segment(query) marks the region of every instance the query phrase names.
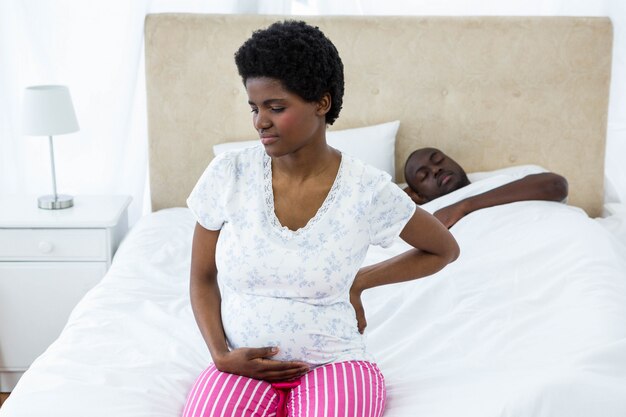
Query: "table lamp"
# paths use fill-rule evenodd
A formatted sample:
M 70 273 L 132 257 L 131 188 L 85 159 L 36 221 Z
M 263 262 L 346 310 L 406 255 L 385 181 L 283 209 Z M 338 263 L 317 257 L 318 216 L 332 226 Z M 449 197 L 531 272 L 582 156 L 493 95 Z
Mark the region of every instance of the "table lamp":
M 25 89 L 23 105 L 23 130 L 26 135 L 37 136 L 48 136 L 51 166 L 53 191 L 53 195 L 45 195 L 38 198 L 38 207 L 42 209 L 61 209 L 73 207 L 73 198 L 68 195 L 57 195 L 53 143 L 52 135 L 72 133 L 79 130 L 69 90 L 66 86 L 56 85 L 29 86 Z

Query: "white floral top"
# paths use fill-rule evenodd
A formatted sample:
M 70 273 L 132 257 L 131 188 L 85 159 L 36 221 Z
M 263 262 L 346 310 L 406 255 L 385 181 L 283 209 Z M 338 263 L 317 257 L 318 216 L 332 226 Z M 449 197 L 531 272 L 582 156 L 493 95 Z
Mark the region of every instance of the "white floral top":
M 399 234 L 415 211 L 415 204 L 398 186 L 390 181 L 389 175 L 344 154 L 334 184 L 318 212 L 303 228 L 293 231 L 281 225 L 274 212 L 271 159 L 260 146 L 220 154 L 208 166 L 186 202 L 202 226 L 210 230 L 221 230 L 216 251 L 218 278 L 222 296 L 222 318 L 224 330 L 231 348 L 279 346 L 278 360 L 300 360 L 315 365 L 338 361 L 372 359 L 366 354 L 364 337 L 358 332 L 355 312 L 349 301 L 349 289 L 361 265 L 370 244 L 388 246 Z

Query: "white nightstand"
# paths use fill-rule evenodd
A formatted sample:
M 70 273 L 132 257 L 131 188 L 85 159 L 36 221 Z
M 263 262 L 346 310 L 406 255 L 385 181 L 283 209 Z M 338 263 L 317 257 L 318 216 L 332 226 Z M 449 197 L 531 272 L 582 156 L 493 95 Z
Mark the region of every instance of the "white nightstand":
M 46 210 L 37 208 L 37 197 L 14 196 L 10 198 L 0 196 L 0 392 L 10 392 L 19 378 L 32 362 L 38 356 L 57 338 L 74 306 L 103 276 L 109 268 L 115 251 L 128 229 L 127 208 L 131 200 L 130 196 L 74 196 L 74 207 L 60 210 Z

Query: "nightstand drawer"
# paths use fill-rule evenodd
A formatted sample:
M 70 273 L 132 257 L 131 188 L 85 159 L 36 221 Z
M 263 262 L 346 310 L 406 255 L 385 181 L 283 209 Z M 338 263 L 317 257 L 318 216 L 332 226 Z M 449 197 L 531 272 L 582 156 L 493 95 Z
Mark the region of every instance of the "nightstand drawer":
M 106 229 L 0 229 L 0 261 L 40 261 L 59 260 L 63 261 L 76 260 L 90 260 L 94 261 L 107 260 L 108 255 L 107 250 L 108 241 Z
M 107 269 L 106 262 L 1 262 L 0 267 L 0 351 L 0 371 L 25 371 L 36 357 L 40 355 L 59 335 L 73 308 L 84 295 L 100 281 Z

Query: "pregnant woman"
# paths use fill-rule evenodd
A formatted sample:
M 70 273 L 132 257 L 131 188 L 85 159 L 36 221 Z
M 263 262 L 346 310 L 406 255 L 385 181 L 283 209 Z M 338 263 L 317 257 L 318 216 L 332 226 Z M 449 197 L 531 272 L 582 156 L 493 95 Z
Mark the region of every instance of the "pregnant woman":
M 365 314 L 361 299 L 362 292 L 373 287 L 419 278 L 435 273 L 458 257 L 459 249 L 453 237 L 438 220 L 421 209 L 386 174 L 328 146 L 325 129 L 339 117 L 344 91 L 343 65 L 334 44 L 317 28 L 298 21 L 283 21 L 253 33 L 235 54 L 235 61 L 247 93 L 253 124 L 259 138 L 259 146 L 219 154 L 208 166 L 189 197 L 188 205 L 197 218 L 193 241 L 190 292 L 194 315 L 214 362 L 194 382 L 182 416 L 382 416 L 385 400 L 385 381 L 364 343 Z M 415 248 L 375 265 L 361 267 L 369 245 L 389 245 L 399 236 Z

